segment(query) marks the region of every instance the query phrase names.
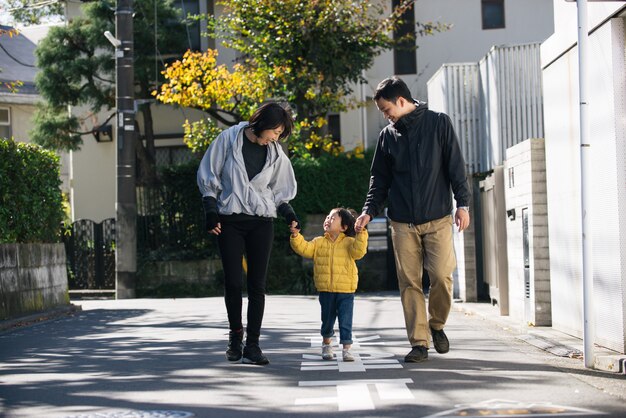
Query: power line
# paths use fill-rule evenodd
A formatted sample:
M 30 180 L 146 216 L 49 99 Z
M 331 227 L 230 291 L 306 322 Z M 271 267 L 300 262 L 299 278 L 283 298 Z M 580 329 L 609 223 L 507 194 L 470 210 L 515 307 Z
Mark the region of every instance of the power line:
M 24 5 L 20 7 L 16 7 L 11 9 L 6 10 L 9 12 L 21 10 L 25 10 L 32 9 L 42 8 L 59 2 L 59 0 L 47 0 L 42 2 L 31 5 Z
M 21 61 L 8 52 L 6 48 L 0 43 L 0 49 L 2 49 L 7 55 L 10 58 L 19 64 L 23 66 L 34 68 L 36 68 L 36 66 L 35 65 L 27 64 Z

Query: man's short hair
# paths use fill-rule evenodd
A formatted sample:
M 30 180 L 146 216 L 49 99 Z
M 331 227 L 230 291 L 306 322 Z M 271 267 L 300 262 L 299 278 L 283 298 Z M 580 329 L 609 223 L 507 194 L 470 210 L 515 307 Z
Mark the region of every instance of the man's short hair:
M 411 103 L 413 100 L 409 89 L 405 82 L 396 76 L 392 76 L 381 81 L 378 85 L 374 96 L 374 100 L 383 99 L 395 103 L 399 97 L 402 97 Z

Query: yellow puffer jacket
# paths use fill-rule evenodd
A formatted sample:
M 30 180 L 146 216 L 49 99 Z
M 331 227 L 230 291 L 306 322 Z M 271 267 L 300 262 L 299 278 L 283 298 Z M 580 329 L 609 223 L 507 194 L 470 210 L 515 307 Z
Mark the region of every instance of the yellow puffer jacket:
M 367 252 L 368 235 L 367 230 L 363 230 L 354 237 L 348 237 L 341 233 L 334 242 L 330 238 L 329 233 L 307 242 L 301 234 L 290 238 L 291 247 L 296 253 L 306 258 L 314 258 L 314 280 L 317 291 L 323 292 L 352 293 L 356 291 L 358 283 L 358 272 L 355 260 L 361 259 Z

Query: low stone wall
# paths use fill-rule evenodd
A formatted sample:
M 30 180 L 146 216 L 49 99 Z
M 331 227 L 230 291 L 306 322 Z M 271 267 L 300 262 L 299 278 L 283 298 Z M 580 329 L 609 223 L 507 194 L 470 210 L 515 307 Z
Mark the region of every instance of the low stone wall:
M 137 293 L 139 297 L 144 297 L 166 296 L 171 297 L 194 296 L 213 296 L 221 293 L 222 285 L 218 279 L 222 270 L 221 260 L 217 259 L 210 259 L 206 260 L 188 260 L 182 261 L 176 260 L 152 262 L 146 263 L 138 274 Z
M 56 244 L 0 244 L 0 320 L 10 319 L 47 310 L 70 305 L 68 285 L 65 248 L 62 243 Z

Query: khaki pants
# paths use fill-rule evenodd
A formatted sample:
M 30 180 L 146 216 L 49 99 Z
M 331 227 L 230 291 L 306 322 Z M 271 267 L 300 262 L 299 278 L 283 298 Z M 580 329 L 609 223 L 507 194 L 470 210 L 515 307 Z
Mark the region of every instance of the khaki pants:
M 400 293 L 406 325 L 407 335 L 412 347 L 419 345 L 429 348 L 430 327 L 438 330 L 443 329 L 449 314 L 451 307 L 453 278 L 452 274 L 456 265 L 456 260 L 453 247 L 452 230 L 453 221 L 451 215 L 446 217 L 418 225 L 402 223 L 391 221 L 391 231 Z M 425 298 L 422 287 L 423 267 L 429 274 L 431 283 L 428 308 L 429 320 L 427 315 Z

